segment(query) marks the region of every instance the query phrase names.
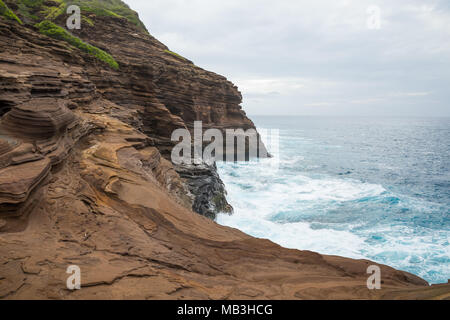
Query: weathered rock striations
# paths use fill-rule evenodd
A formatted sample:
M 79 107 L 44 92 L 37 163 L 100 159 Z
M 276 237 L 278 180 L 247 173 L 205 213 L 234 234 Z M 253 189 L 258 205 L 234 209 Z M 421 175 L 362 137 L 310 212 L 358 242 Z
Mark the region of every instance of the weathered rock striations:
M 215 219 L 217 213 L 228 214 L 233 214 L 233 209 L 226 199 L 226 192 L 225 187 L 218 174 L 216 166 L 203 163 L 204 164 L 176 165 L 175 169 L 179 176 L 187 181 L 187 186 L 190 192 L 196 196 L 192 198 L 193 205 L 192 207 L 195 212 L 210 218 Z
M 0 16 L 0 298 L 9 299 L 319 299 L 450 298 L 449 285 L 429 287 L 423 279 L 382 265 L 383 290 L 369 291 L 366 286 L 368 261 L 326 256 L 311 252 L 285 249 L 266 240 L 252 238 L 237 230 L 220 226 L 191 209 L 212 217 L 218 211 L 232 211 L 224 197 L 225 190 L 213 166 L 174 167 L 168 159 L 172 145 L 170 134 L 175 128 L 191 128 L 193 120 L 202 120 L 205 127 L 253 129 L 253 124 L 241 109 L 241 96 L 236 87 L 222 77 L 197 67 L 192 62 L 173 54 L 162 44 L 125 18 L 89 15 L 94 27 L 86 25 L 76 34 L 86 42 L 110 53 L 120 63 L 118 70 L 64 42 L 41 35 L 23 18 L 24 26 Z M 82 273 L 82 289 L 74 292 L 66 289 L 66 267 L 73 264 L 80 266 Z M 55 22 L 64 25 L 60 16 Z

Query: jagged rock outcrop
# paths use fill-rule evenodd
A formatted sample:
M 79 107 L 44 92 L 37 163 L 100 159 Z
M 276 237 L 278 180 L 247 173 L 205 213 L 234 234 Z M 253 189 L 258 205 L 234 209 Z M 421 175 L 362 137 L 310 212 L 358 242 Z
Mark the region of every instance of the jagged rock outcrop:
M 216 164 L 210 165 L 203 163 L 202 164 L 176 165 L 175 168 L 180 177 L 186 180 L 189 191 L 196 196 L 192 198 L 193 206 L 193 210 L 209 218 L 215 219 L 217 213 L 229 214 L 233 214 L 233 209 L 226 199 L 226 192 L 225 187 L 218 174 Z
M 229 208 L 223 198 L 217 200 L 213 209 L 209 200 L 224 191 L 213 167 L 175 168 L 167 158 L 173 145 L 169 138 L 173 129 L 189 127 L 192 120 L 204 120 L 206 126 L 250 128 L 254 126 L 240 108 L 241 97 L 236 88 L 224 78 L 196 67 L 189 61 L 167 52 L 166 47 L 125 18 L 98 16 L 90 12 L 88 18 L 96 25 L 101 24 L 102 28 L 82 28 L 78 35 L 84 40 L 112 54 L 121 67 L 117 70 L 65 42 L 42 35 L 23 17 L 24 26 L 0 16 L 0 298 L 5 299 L 280 299 L 312 299 L 449 298 L 449 285 L 429 287 L 425 281 L 413 275 L 382 265 L 383 290 L 371 291 L 366 286 L 368 261 L 326 256 L 311 252 L 285 249 L 266 240 L 252 238 L 237 230 L 220 226 L 191 210 L 192 206 L 207 212 Z M 71 291 L 66 288 L 67 266 L 76 264 L 82 269 L 82 290 Z

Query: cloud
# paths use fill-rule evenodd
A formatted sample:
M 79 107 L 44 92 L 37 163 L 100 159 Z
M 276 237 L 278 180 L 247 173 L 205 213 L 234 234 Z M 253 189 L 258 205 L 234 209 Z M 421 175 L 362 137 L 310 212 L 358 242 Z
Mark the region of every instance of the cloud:
M 450 115 L 450 94 L 447 87 L 450 79 L 450 6 L 446 0 L 430 0 L 425 3 L 421 0 L 399 1 L 377 0 L 322 0 L 310 1 L 288 0 L 277 1 L 261 0 L 189 0 L 127 0 L 131 7 L 137 10 L 151 33 L 175 51 L 192 60 L 199 66 L 224 75 L 238 85 L 244 96 L 244 109 L 250 114 L 310 114 L 312 109 L 319 114 L 359 114 L 364 115 L 379 114 Z M 380 9 L 381 27 L 378 31 L 367 28 L 367 8 L 373 4 Z
M 393 94 L 393 96 L 402 97 L 415 97 L 428 96 L 432 93 L 430 92 L 407 92 L 405 93 L 401 93 Z

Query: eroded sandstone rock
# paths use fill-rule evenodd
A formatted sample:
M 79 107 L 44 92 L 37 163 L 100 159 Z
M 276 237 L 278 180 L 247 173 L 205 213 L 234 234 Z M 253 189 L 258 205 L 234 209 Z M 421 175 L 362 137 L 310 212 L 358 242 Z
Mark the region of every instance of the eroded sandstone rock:
M 252 128 L 252 124 L 240 107 L 241 97 L 236 88 L 224 78 L 196 67 L 190 61 L 167 54 L 165 46 L 123 19 L 91 16 L 95 24 L 101 24 L 102 28 L 85 28 L 80 31 L 80 37 L 109 51 L 119 62 L 120 70 L 113 70 L 92 57 L 62 42 L 40 35 L 30 26 L 23 26 L 0 19 L 0 298 L 7 299 L 309 299 L 449 298 L 448 285 L 430 287 L 420 278 L 382 265 L 383 289 L 379 291 L 366 290 L 367 266 L 374 262 L 321 255 L 313 252 L 284 249 L 266 240 L 252 238 L 237 230 L 220 226 L 191 210 L 197 191 L 205 195 L 205 204 L 201 200 L 198 207 L 214 211 L 207 204 L 212 195 L 221 188 L 219 180 L 208 181 L 215 174 L 213 168 L 174 168 L 167 158 L 172 146 L 169 135 L 174 128 L 189 127 L 192 120 L 203 120 L 208 126 Z M 67 266 L 77 264 L 82 271 L 82 289 L 74 292 L 66 288 Z M 191 178 L 187 185 L 176 170 Z M 216 207 L 226 206 L 224 201 Z

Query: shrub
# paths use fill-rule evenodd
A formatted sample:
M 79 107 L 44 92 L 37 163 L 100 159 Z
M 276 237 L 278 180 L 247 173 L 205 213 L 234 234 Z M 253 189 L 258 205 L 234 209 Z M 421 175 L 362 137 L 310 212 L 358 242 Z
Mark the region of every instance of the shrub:
M 119 65 L 111 55 L 100 49 L 89 44 L 85 43 L 79 38 L 74 36 L 64 29 L 60 27 L 48 20 L 45 20 L 36 25 L 40 32 L 43 34 L 56 39 L 64 41 L 77 48 L 89 54 L 106 63 L 115 70 L 119 69 Z
M 0 1 L 0 15 L 5 17 L 11 20 L 15 20 L 16 21 L 20 24 L 23 24 L 21 20 L 17 17 L 13 11 L 9 9 L 9 7 L 1 0 Z
M 186 60 L 187 60 L 187 59 L 180 55 L 176 53 L 169 50 L 165 50 L 163 51 L 174 56 L 181 59 Z
M 42 11 L 40 12 L 44 17 L 45 15 L 45 20 L 54 20 L 62 14 L 65 13 L 66 8 L 66 4 L 65 3 L 61 3 L 58 7 L 52 6 L 54 7 L 46 7 L 44 6 Z

